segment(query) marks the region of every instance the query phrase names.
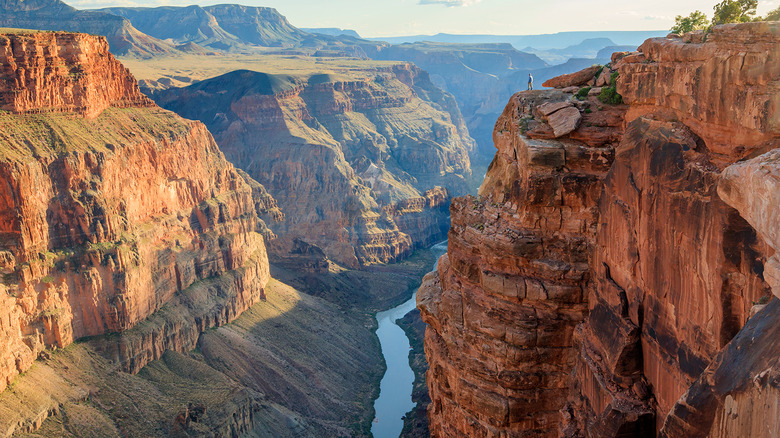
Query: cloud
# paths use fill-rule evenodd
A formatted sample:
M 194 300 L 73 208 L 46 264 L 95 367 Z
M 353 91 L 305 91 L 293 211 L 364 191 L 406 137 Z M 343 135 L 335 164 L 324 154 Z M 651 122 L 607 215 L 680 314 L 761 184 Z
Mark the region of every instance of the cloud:
M 650 21 L 659 20 L 666 21 L 673 20 L 673 18 L 669 16 L 661 15 L 649 15 L 644 17 L 644 19 Z
M 482 0 L 419 0 L 419 4 L 424 5 L 441 5 L 449 7 L 458 7 L 469 6 L 480 2 Z

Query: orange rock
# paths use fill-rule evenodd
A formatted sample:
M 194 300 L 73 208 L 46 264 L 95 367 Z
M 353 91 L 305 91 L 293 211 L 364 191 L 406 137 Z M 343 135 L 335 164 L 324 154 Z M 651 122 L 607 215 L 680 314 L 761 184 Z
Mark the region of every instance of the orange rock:
M 595 75 L 602 67 L 598 65 L 593 65 L 577 72 L 563 75 L 547 80 L 543 84 L 544 87 L 559 88 L 564 88 L 572 86 L 580 86 L 588 84 L 588 82 L 595 79 Z
M 101 349 L 125 370 L 134 372 L 169 349 L 182 351 L 193 348 L 201 330 L 229 322 L 261 297 L 269 276 L 267 258 L 256 209 L 274 204 L 266 198 L 253 199 L 254 190 L 224 158 L 205 126 L 164 111 L 139 96 L 134 78 L 109 54 L 103 38 L 80 34 L 38 33 L 0 36 L 17 66 L 6 69 L 0 85 L 12 113 L 0 114 L 2 130 L 0 161 L 0 253 L 6 273 L 0 295 L 0 391 L 31 364 L 44 348 L 65 346 L 81 337 L 126 331 L 142 323 L 136 332 L 105 339 Z M 176 308 L 176 315 L 160 314 L 161 307 Z M 66 72 L 87 72 L 84 77 L 71 78 Z
M 518 120 L 569 110 L 579 113 L 561 92 L 551 91 L 543 93 L 519 93 L 513 96 L 496 125 L 494 137 L 498 151 L 479 192 L 480 200 L 470 197 L 453 199 L 448 254 L 439 260 L 438 271 L 428 276 L 417 294 L 423 320 L 429 324 L 425 344 L 430 368 L 427 377 L 431 397 L 430 422 L 432 436 L 523 436 L 532 431 L 538 436 L 556 436 L 561 410 L 568 394 L 568 378 L 576 353 L 573 343 L 574 328 L 586 315 L 586 287 L 589 282 L 588 259 L 596 229 L 596 204 L 603 185 L 602 180 L 614 155 L 611 143 L 595 147 L 567 136 L 559 139 L 532 139 L 523 134 Z
M 135 80 L 126 68 L 108 53 L 108 44 L 104 37 L 96 37 L 84 34 L 46 32 L 42 33 L 21 33 L 0 35 L 0 109 L 19 113 L 30 112 L 63 111 L 76 112 L 90 118 L 95 117 L 109 106 L 153 106 L 152 102 L 141 93 Z M 49 63 L 56 58 L 59 62 Z

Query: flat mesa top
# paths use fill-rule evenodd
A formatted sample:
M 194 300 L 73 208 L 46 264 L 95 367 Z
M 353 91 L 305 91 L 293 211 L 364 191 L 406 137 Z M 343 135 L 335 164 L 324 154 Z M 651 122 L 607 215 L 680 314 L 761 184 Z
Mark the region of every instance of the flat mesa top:
M 25 34 L 46 33 L 44 32 L 50 33 L 54 33 L 54 31 L 39 30 L 31 29 L 9 28 L 0 27 L 0 34 Z
M 131 57 L 119 57 L 120 61 L 125 65 L 138 80 L 157 80 L 168 77 L 174 87 L 187 86 L 195 82 L 215 77 L 236 70 L 247 70 L 266 73 L 270 75 L 281 74 L 306 78 L 316 75 L 328 75 L 335 80 L 353 80 L 374 76 L 378 68 L 386 68 L 405 63 L 396 61 L 379 61 L 346 57 L 322 57 L 291 55 L 269 54 L 244 54 L 186 55 L 162 56 L 146 59 Z

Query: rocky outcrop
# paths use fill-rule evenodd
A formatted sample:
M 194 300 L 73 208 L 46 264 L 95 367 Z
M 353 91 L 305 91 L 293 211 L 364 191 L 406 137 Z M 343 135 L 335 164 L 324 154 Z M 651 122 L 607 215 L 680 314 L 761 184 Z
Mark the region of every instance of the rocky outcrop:
M 597 202 L 622 129 L 624 107 L 611 107 L 598 111 L 583 111 L 591 103 L 571 103 L 568 95 L 557 91 L 516 93 L 497 122 L 494 137 L 498 151 L 479 191 L 479 196 L 453 199 L 448 254 L 439 261 L 438 271 L 429 275 L 418 293 L 418 306 L 428 327 L 425 343 L 430 369 L 427 376 L 431 398 L 430 423 L 432 436 L 495 436 L 508 433 L 514 436 L 532 432 L 542 436 L 557 436 L 559 412 L 568 395 L 569 375 L 576 353 L 573 342 L 574 328 L 587 314 L 587 290 L 590 280 L 588 263 L 597 227 Z M 557 139 L 545 119 L 556 111 L 571 110 L 586 121 L 579 130 Z M 586 129 L 595 119 L 611 122 L 600 129 L 613 132 L 611 140 L 588 135 Z
M 133 106 L 137 107 L 155 105 L 140 92 L 137 84 L 128 70 L 112 57 L 107 56 L 108 45 L 105 39 L 84 34 L 62 33 L 20 33 L 0 35 L 0 109 L 17 113 L 58 112 L 74 112 L 89 118 L 94 118 L 110 106 L 115 107 Z
M 3 274 L 0 297 L 0 390 L 19 373 L 27 370 L 42 350 L 67 346 L 78 338 L 109 333 L 119 334 L 93 341 L 124 370 L 135 372 L 167 350 L 191 350 L 201 330 L 228 322 L 263 296 L 263 288 L 269 277 L 267 258 L 252 188 L 225 159 L 203 124 L 187 121 L 138 97 L 137 83 L 109 53 L 101 36 L 46 34 L 0 36 L 12 48 L 18 77 L 3 76 L 0 90 L 20 90 L 19 111 L 2 113 L 0 168 L 0 250 Z M 62 71 L 84 71 L 87 78 L 73 80 L 85 95 L 72 94 Z
M 601 66 L 597 65 L 592 66 L 576 72 L 555 77 L 546 81 L 542 84 L 544 87 L 559 88 L 563 88 L 571 86 L 579 86 L 588 85 L 590 81 L 594 80 L 593 84 L 589 84 L 591 85 L 595 84 L 594 76 L 601 70 Z
M 352 71 L 343 76 L 320 74 L 297 76 L 273 75 L 248 71 L 237 71 L 181 89 L 173 89 L 154 94 L 158 103 L 186 117 L 202 120 L 208 126 L 228 158 L 269 189 L 285 213 L 285 219 L 272 227 L 281 240 L 301 238 L 323 249 L 330 259 L 351 266 L 396 260 L 417 247 L 435 242 L 447 229 L 446 204 L 450 195 L 467 193 L 470 174 L 469 154 L 474 147 L 452 97 L 433 86 L 424 72 L 407 63 L 389 67 L 381 67 L 364 72 Z
M 426 351 L 431 368 L 426 377 L 433 402 L 429 412 L 433 436 L 565 436 L 569 437 L 668 436 L 772 436 L 777 433 L 777 379 L 776 302 L 770 292 L 777 279 L 776 150 L 780 137 L 777 121 L 779 31 L 777 22 L 716 26 L 704 42 L 665 38 L 647 40 L 636 53 L 616 55 L 610 68 L 619 72 L 616 88 L 629 105 L 609 106 L 589 97 L 578 129 L 557 139 L 549 115 L 583 106 L 581 102 L 561 103 L 560 91 L 518 93 L 509 103 L 493 134 L 498 151 L 477 198 L 454 199 L 448 253 L 418 293 L 418 305 L 427 324 Z M 596 82 L 596 70 L 581 74 Z M 601 112 L 599 123 L 587 119 Z

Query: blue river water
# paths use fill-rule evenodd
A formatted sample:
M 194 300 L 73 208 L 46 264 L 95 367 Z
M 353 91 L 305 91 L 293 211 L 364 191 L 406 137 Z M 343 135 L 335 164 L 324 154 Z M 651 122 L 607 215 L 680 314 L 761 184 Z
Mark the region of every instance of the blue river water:
M 410 343 L 404 331 L 395 322 L 416 307 L 416 292 L 410 299 L 394 308 L 380 312 L 376 316 L 378 323 L 377 335 L 380 341 L 382 352 L 387 365 L 387 370 L 380 383 L 380 393 L 374 404 L 376 414 L 371 430 L 374 438 L 398 438 L 403 428 L 403 422 L 402 417 L 416 405 L 411 400 L 414 378 L 414 374 L 409 365 L 409 357 Z M 438 257 L 446 252 L 447 241 L 434 245 L 429 249 Z M 437 268 L 435 262 L 433 269 Z

